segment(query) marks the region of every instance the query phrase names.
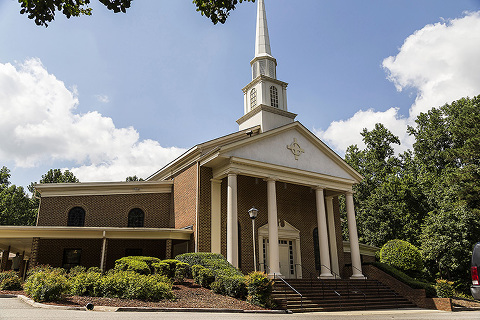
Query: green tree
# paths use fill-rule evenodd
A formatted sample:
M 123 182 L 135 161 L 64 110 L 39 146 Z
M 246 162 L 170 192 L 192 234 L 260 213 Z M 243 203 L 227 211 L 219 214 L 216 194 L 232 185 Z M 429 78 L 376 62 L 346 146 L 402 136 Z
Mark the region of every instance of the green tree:
M 31 225 L 35 224 L 36 214 L 31 200 L 25 192 L 23 187 L 18 187 L 10 184 L 10 170 L 4 166 L 0 170 L 0 225 Z
M 92 8 L 89 7 L 91 0 L 18 0 L 21 6 L 20 14 L 27 14 L 28 18 L 34 20 L 37 25 L 42 25 L 47 27 L 50 22 L 54 20 L 56 12 L 60 12 L 68 18 L 92 14 Z M 237 4 L 243 2 L 254 2 L 254 0 L 193 0 L 197 11 L 211 20 L 213 24 L 221 23 L 225 23 L 231 11 L 234 10 Z M 131 7 L 132 0 L 99 0 L 106 8 L 116 13 L 122 12 L 125 13 L 127 9 Z
M 137 177 L 136 175 L 132 176 L 128 176 L 125 181 L 128 182 L 140 181 L 144 181 L 144 179 L 142 178 Z
M 373 245 L 381 246 L 389 240 L 402 239 L 417 245 L 421 222 L 428 211 L 425 205 L 424 196 L 416 186 L 416 174 L 411 152 L 406 152 L 398 157 L 394 155 L 393 144 L 400 144 L 400 140 L 381 124 L 376 124 L 372 132 L 365 129 L 361 132 L 366 148 L 362 151 L 355 145 L 348 148 L 346 153 L 345 160 L 364 177 L 361 183 L 354 186 L 354 196 L 359 236 L 361 242 Z M 348 232 L 345 225 L 344 232 L 345 237 Z
M 67 169 L 63 173 L 61 169 L 50 169 L 46 174 L 42 175 L 42 177 L 39 181 L 39 183 L 80 183 L 79 179 L 70 171 Z M 27 189 L 33 194 L 32 201 L 34 202 L 34 206 L 38 208 L 39 204 L 39 195 L 35 188 L 36 182 L 31 182 Z
M 454 281 L 465 286 L 468 282 L 468 262 L 473 244 L 479 240 L 480 198 L 480 96 L 472 98 L 464 98 L 431 110 L 418 116 L 416 128 L 409 128 L 409 132 L 415 137 L 414 150 L 414 159 L 418 172 L 418 184 L 425 194 L 432 209 L 423 225 L 421 239 L 421 247 L 432 272 L 432 276 L 445 276 Z

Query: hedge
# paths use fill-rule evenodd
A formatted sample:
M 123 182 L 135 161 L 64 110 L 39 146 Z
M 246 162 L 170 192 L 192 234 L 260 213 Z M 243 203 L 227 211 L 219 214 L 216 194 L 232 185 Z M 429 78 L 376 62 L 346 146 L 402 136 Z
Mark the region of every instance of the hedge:
M 10 270 L 11 271 L 1 272 L 0 275 L 0 290 L 8 290 L 15 291 L 22 290 L 22 282 L 20 278 L 20 276 L 19 278 L 16 271 Z
M 67 293 L 68 285 L 65 270 L 63 269 L 42 268 L 37 270 L 39 271 L 30 275 L 25 282 L 24 287 L 25 292 L 34 300 L 38 302 L 47 301 L 55 301 L 60 299 L 63 294 Z
M 409 276 L 403 272 L 387 264 L 378 262 L 372 262 L 371 264 L 376 267 L 400 281 L 415 289 L 425 289 L 427 297 L 436 297 L 436 291 L 433 285 L 415 279 Z
M 272 306 L 271 296 L 273 289 L 273 282 L 265 273 L 261 272 L 251 272 L 246 278 L 246 282 L 248 294 L 247 301 L 251 303 L 262 307 L 269 308 Z
M 382 247 L 380 251 L 380 262 L 388 264 L 396 268 L 396 269 L 408 272 L 420 272 L 423 268 L 423 261 L 419 249 L 414 246 L 406 241 L 400 240 L 391 240 L 386 243 Z
M 196 283 L 208 285 L 215 293 L 231 296 L 237 298 L 245 298 L 247 292 L 244 275 L 239 270 L 234 267 L 220 254 L 208 253 L 187 253 L 176 256 L 176 259 L 189 264 L 191 267 L 193 277 Z
M 131 271 L 112 271 L 103 276 L 100 281 L 99 290 L 102 296 L 129 299 L 137 299 L 151 301 L 173 298 L 172 286 L 165 277 L 157 275 L 144 275 Z

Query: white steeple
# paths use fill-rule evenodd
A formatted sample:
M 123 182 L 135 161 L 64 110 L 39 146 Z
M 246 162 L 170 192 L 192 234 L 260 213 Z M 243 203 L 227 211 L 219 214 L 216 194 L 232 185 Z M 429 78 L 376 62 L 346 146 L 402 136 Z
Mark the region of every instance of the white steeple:
M 257 18 L 256 27 L 255 56 L 251 62 L 252 74 L 252 81 L 243 89 L 244 95 L 244 116 L 237 120 L 241 130 L 260 125 L 262 132 L 267 131 L 294 121 L 296 115 L 287 111 L 287 98 L 286 93 L 287 83 L 277 80 L 276 71 L 277 63 L 276 59 L 272 56 L 271 51 L 264 0 L 257 0 Z
M 255 57 L 267 56 L 271 56 L 271 50 L 268 30 L 266 14 L 264 2 L 263 0 L 258 0 L 257 13 L 256 35 L 255 52 Z

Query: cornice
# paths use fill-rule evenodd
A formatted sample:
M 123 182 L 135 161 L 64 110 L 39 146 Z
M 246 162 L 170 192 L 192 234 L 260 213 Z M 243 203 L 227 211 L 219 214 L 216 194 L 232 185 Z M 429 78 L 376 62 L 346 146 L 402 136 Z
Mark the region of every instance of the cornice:
M 39 184 L 35 185 L 35 189 L 41 194 L 41 197 L 77 196 L 94 195 L 105 195 L 128 194 L 166 193 L 171 193 L 173 182 L 169 181 L 163 181 L 159 182 L 155 181 L 138 181 L 134 182 L 99 182 L 77 183 L 59 183 Z
M 252 117 L 258 113 L 263 112 L 267 112 L 283 116 L 289 118 L 294 119 L 298 115 L 294 113 L 293 113 L 273 107 L 262 104 L 260 104 L 252 110 L 240 118 L 236 121 L 239 125 L 241 124 Z
M 253 86 L 262 81 L 266 81 L 274 83 L 280 85 L 285 88 L 288 86 L 288 83 L 263 75 L 259 75 L 243 88 L 242 91 L 245 93 Z

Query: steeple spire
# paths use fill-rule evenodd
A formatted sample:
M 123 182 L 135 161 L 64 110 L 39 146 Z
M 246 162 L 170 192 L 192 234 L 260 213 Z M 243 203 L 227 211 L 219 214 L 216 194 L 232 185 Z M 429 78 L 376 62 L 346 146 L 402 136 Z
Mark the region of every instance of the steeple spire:
M 255 57 L 270 56 L 271 58 L 271 50 L 268 30 L 266 14 L 264 0 L 258 0 L 257 13 L 256 34 L 255 53 Z
M 240 130 L 242 130 L 259 125 L 261 126 L 261 133 L 276 128 L 294 121 L 296 114 L 288 112 L 286 89 L 288 84 L 277 79 L 276 72 L 277 62 L 275 58 L 271 55 L 271 51 L 264 0 L 257 0 L 257 6 L 256 38 L 255 43 L 255 56 L 251 62 L 252 74 L 252 80 L 247 86 L 243 88 L 244 96 L 244 116 L 237 120 Z

